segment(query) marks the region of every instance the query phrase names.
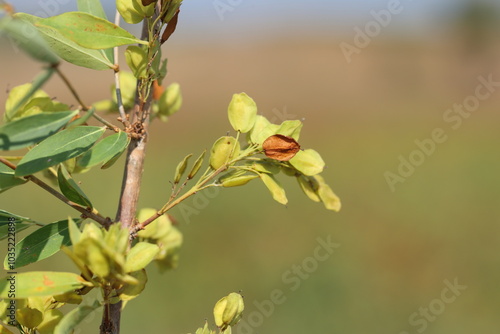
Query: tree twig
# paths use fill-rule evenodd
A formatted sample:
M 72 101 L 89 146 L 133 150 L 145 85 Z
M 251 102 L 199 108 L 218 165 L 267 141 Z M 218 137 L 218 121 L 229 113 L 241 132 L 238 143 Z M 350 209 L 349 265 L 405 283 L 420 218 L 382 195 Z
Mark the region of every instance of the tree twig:
M 25 179 L 34 183 L 64 203 L 76 210 L 80 212 L 84 218 L 89 218 L 95 221 L 103 226 L 107 226 L 111 223 L 111 219 L 103 217 L 97 213 L 85 208 L 78 204 L 73 202 L 68 199 L 62 194 L 57 191 L 41 180 L 33 175 L 24 176 Z M 16 170 L 17 166 L 13 164 L 5 158 L 0 157 L 0 162 L 13 170 Z

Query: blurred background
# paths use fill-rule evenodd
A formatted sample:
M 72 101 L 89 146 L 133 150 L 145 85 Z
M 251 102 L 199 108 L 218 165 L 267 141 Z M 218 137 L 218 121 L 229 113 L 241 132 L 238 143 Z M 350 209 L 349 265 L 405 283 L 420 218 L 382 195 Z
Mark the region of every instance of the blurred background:
M 318 149 L 328 165 L 323 176 L 342 199 L 343 209 L 336 214 L 307 199 L 293 180 L 282 179 L 290 201 L 287 208 L 274 202 L 263 185 L 255 181 L 244 188 L 226 189 L 218 193 L 202 194 L 172 211 L 184 235 L 179 268 L 162 275 L 151 265 L 147 290 L 124 309 L 122 333 L 192 333 L 208 319 L 212 325 L 212 307 L 218 299 L 232 291 L 242 291 L 246 302 L 245 324 L 235 328 L 236 333 L 248 333 L 443 334 L 498 333 L 500 301 L 500 215 L 498 209 L 500 178 L 499 132 L 500 78 L 500 7 L 498 1 L 456 0 L 389 1 L 207 0 L 185 0 L 176 33 L 162 48 L 170 63 L 166 82 L 180 82 L 184 97 L 183 109 L 166 123 L 152 125 L 140 206 L 159 207 L 166 200 L 176 164 L 189 152 L 196 156 L 231 129 L 225 111 L 233 93 L 244 91 L 256 100 L 260 113 L 277 123 L 286 119 L 304 119 L 301 147 Z M 31 184 L 0 194 L 0 208 L 49 223 L 73 212 Z M 83 188 L 103 213 L 114 217 L 123 168 L 117 164 L 114 168 L 78 176 Z M 3 39 L 0 51 L 0 101 L 3 106 L 8 89 L 32 80 L 41 66 L 18 52 Z M 88 102 L 109 98 L 112 73 L 90 71 L 66 64 L 62 67 Z M 42 17 L 76 9 L 76 1 L 62 0 L 12 1 L 16 9 Z M 67 90 L 55 76 L 44 90 L 62 102 L 77 104 Z M 30 269 L 75 270 L 65 256 L 57 256 L 35 265 Z M 319 239 L 339 245 L 324 262 L 313 259 Z M 96 333 L 100 320 L 97 315 L 83 326 L 80 333 Z M 269 301 L 276 289 L 284 296 L 271 307 Z M 437 128 L 446 139 L 438 143 L 430 138 Z M 114 17 L 113 1 L 107 7 L 109 18 Z M 426 155 L 416 142 L 428 142 Z M 475 96 L 478 90 L 489 96 L 479 101 Z M 139 27 L 128 26 L 135 33 Z

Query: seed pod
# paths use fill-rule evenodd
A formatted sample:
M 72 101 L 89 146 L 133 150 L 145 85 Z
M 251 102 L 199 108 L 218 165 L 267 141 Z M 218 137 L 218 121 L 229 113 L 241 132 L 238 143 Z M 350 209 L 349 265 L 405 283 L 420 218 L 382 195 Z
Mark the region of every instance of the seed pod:
M 236 138 L 229 136 L 225 136 L 218 139 L 214 144 L 211 150 L 210 162 L 210 166 L 215 170 L 219 168 L 235 157 L 239 155 L 240 151 L 240 144 L 236 140 Z
M 189 154 L 179 163 L 176 169 L 174 180 L 174 184 L 178 184 L 184 173 L 187 167 L 188 161 L 192 154 Z
M 200 169 L 203 163 L 205 154 L 206 154 L 206 149 L 198 158 L 195 162 L 189 174 L 188 175 L 188 180 L 189 180 L 195 177 L 195 176 Z
M 248 174 L 250 175 L 246 175 L 238 176 L 226 179 L 222 182 L 222 186 L 225 187 L 230 187 L 241 186 L 246 184 L 252 180 L 259 177 L 257 174 Z
M 141 47 L 135 45 L 131 45 L 127 47 L 125 52 L 125 56 L 127 64 L 133 73 L 135 78 L 147 78 L 147 72 L 148 58 L 145 50 Z
M 182 105 L 182 95 L 179 83 L 173 83 L 168 86 L 160 97 L 158 104 L 158 115 L 162 121 L 166 121 L 166 120 L 180 109 Z
M 266 156 L 272 159 L 280 161 L 288 161 L 294 157 L 300 150 L 300 146 L 294 138 L 288 136 L 280 135 L 273 135 L 266 139 L 263 144 L 263 149 Z
M 133 246 L 127 255 L 125 265 L 125 271 L 128 273 L 140 270 L 144 268 L 153 260 L 160 250 L 157 245 L 145 242 L 140 242 Z
M 317 192 L 326 209 L 338 212 L 341 208 L 341 202 L 339 198 L 333 191 L 328 184 L 326 184 L 322 176 L 316 175 L 312 177 L 319 183 L 319 188 Z
M 319 184 L 318 183 L 314 177 L 309 177 L 302 175 L 298 175 L 296 178 L 302 190 L 312 201 L 316 202 L 320 202 L 321 200 L 317 192 L 319 188 Z
M 249 132 L 253 127 L 255 123 L 257 114 L 257 108 L 256 104 L 253 99 L 243 92 L 239 94 L 234 94 L 228 108 L 228 117 L 231 124 L 234 130 L 244 133 Z
M 290 164 L 301 173 L 305 175 L 310 176 L 316 175 L 322 172 L 324 168 L 325 163 L 318 152 L 312 149 L 305 149 L 307 150 L 297 152 L 295 156 L 290 160 Z
M 261 173 L 260 176 L 261 179 L 270 192 L 274 200 L 275 200 L 281 204 L 286 205 L 288 201 L 286 195 L 284 188 L 281 185 L 274 177 L 272 174 Z
M 241 319 L 244 308 L 243 298 L 240 294 L 236 293 L 230 293 L 228 296 L 224 297 L 217 302 L 214 308 L 214 317 L 216 325 L 224 331 L 228 326 L 233 326 Z

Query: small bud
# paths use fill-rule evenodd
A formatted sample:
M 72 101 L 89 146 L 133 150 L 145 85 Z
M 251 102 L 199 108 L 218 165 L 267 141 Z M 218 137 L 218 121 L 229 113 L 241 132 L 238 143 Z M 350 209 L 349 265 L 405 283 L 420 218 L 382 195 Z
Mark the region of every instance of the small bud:
M 224 297 L 217 302 L 214 308 L 214 317 L 216 325 L 224 331 L 228 326 L 232 326 L 236 324 L 241 319 L 244 308 L 243 298 L 240 294 L 236 293 L 230 293 L 228 296 Z
M 228 108 L 228 114 L 229 120 L 233 128 L 237 131 L 244 133 L 249 132 L 254 126 L 256 120 L 257 112 L 257 108 L 256 104 L 253 99 L 243 92 L 239 94 L 234 94 Z

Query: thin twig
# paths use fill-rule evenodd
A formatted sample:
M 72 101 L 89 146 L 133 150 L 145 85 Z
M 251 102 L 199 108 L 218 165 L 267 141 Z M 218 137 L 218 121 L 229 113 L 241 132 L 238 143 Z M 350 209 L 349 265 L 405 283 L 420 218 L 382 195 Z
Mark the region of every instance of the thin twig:
M 95 221 L 104 226 L 108 226 L 111 222 L 110 218 L 105 218 L 98 214 L 78 204 L 73 202 L 68 199 L 62 194 L 57 191 L 44 182 L 33 175 L 24 176 L 25 179 L 30 181 L 34 183 L 64 203 L 78 211 L 82 214 L 82 217 L 93 219 Z M 0 156 L 0 162 L 2 163 L 11 169 L 16 170 L 17 166 Z
M 81 107 L 84 111 L 88 111 L 89 107 L 85 104 L 74 87 L 69 80 L 59 68 L 57 65 L 55 68 L 56 72 L 63 81 L 77 101 L 81 106 Z M 97 120 L 105 125 L 112 130 L 116 132 L 120 132 L 119 128 L 114 125 L 95 113 L 91 116 L 93 117 Z

